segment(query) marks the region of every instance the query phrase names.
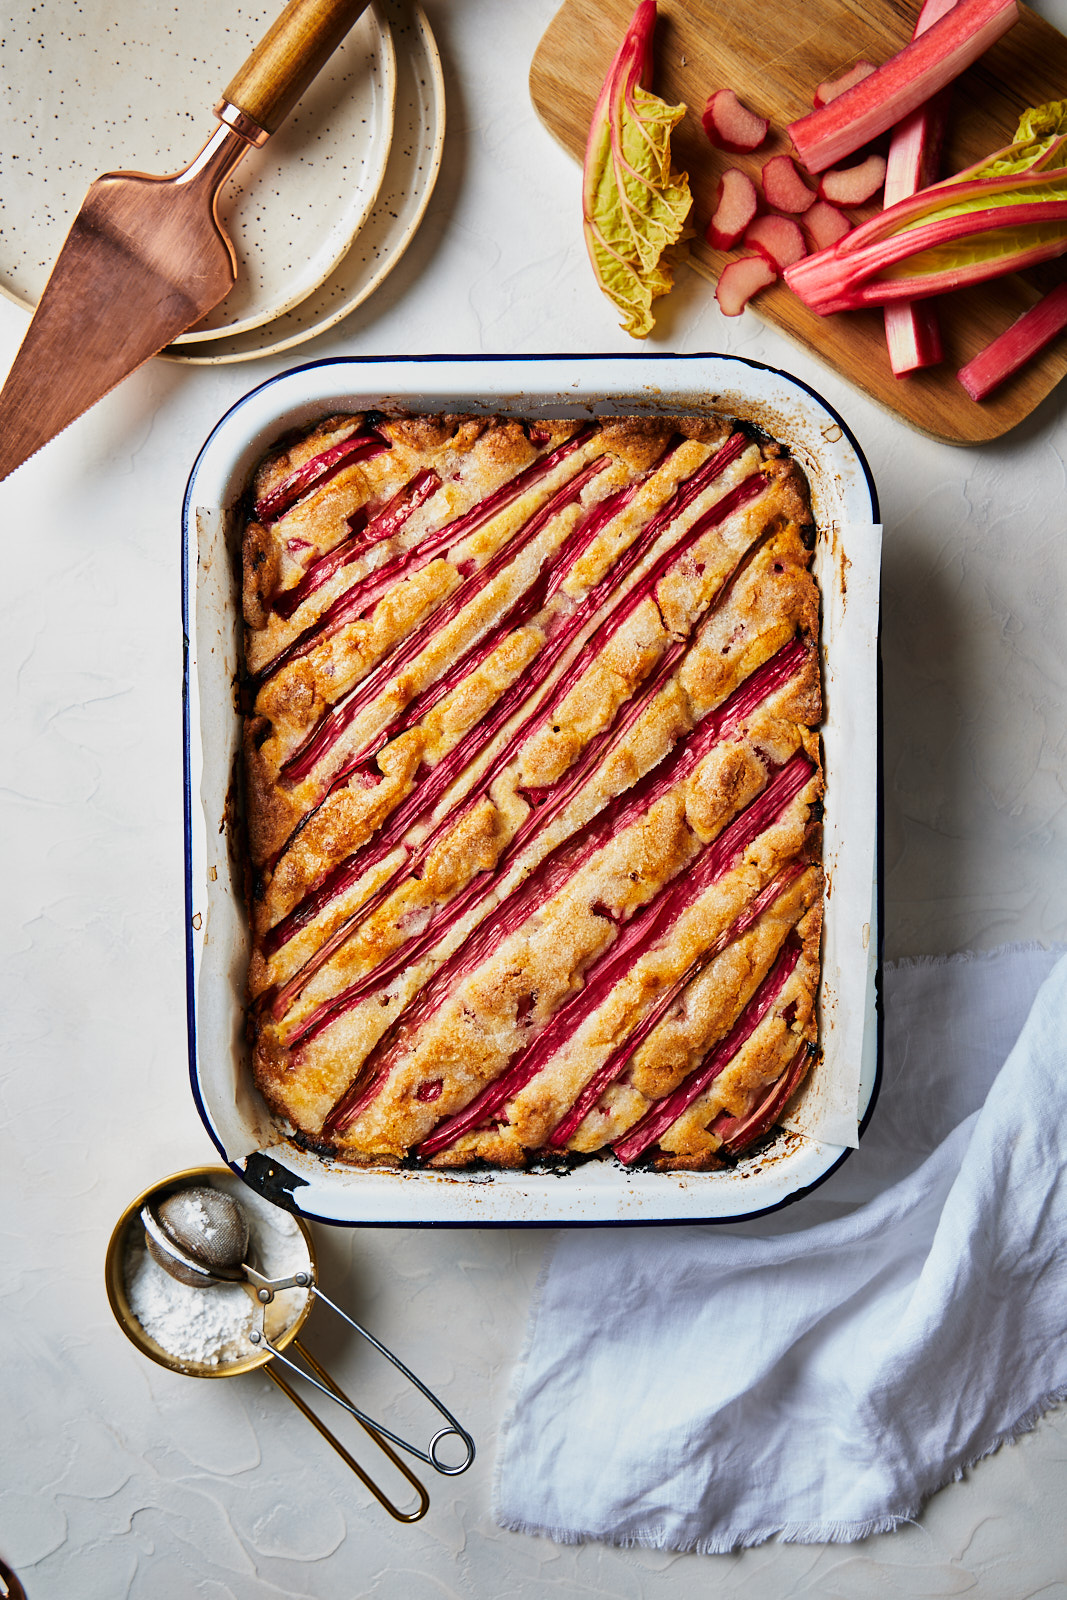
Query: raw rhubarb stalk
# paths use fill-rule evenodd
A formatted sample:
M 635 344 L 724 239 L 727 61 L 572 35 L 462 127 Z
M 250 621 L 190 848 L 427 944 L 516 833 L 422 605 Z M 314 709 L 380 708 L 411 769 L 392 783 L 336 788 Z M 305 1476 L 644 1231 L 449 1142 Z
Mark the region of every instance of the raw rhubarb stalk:
M 883 187 L 886 171 L 886 158 L 872 151 L 863 162 L 849 167 L 832 169 L 824 173 L 820 179 L 818 193 L 821 198 L 836 206 L 856 207 L 871 199 Z
M 983 282 L 1058 257 L 1067 250 L 1067 203 L 1067 199 L 1028 201 L 938 217 L 861 247 L 855 241 L 869 224 L 845 237 L 838 246 L 803 259 L 787 270 L 785 279 L 805 303 L 821 314 L 926 297 Z M 1016 193 L 1028 180 L 1016 178 L 1012 184 Z M 1038 173 L 1033 181 L 1038 184 L 1048 175 Z
M 737 316 L 743 311 L 754 294 L 776 281 L 778 273 L 766 255 L 761 254 L 729 261 L 722 270 L 716 286 L 716 299 L 723 314 L 727 316 Z
M 901 200 L 829 248 L 788 268 L 787 281 L 814 309 L 825 311 L 923 297 L 1029 265 L 1067 250 L 1067 234 L 1062 213 L 1067 185 L 1067 102 L 1053 102 L 1024 112 L 1012 144 L 957 174 Z
M 813 98 L 813 106 L 817 109 L 829 104 L 843 93 L 869 76 L 876 70 L 873 64 L 862 59 L 836 79 L 826 81 L 817 85 Z
M 575 637 L 602 606 L 606 606 L 661 535 L 743 450 L 748 441 L 738 432 L 678 488 L 623 555 L 571 613 L 527 671 L 501 697 L 491 719 L 491 738 L 520 708 L 522 704 L 545 679 Z M 312 921 L 332 898 L 341 893 L 392 850 L 415 821 L 428 814 L 442 794 L 482 747 L 484 737 L 476 727 L 449 752 L 404 804 L 402 817 L 395 814 L 372 843 L 341 864 L 266 935 L 265 948 L 271 954 Z M 591 639 L 554 690 L 553 704 L 560 703 L 603 645 L 640 600 L 631 594 L 625 610 L 606 623 L 597 643 Z M 523 720 L 482 780 L 481 790 L 487 790 L 521 745 L 534 735 L 553 712 L 537 707 Z M 477 797 L 462 810 L 448 815 L 424 844 L 423 856 L 433 847 L 442 828 L 454 826 Z M 546 598 L 557 592 L 568 574 L 570 562 L 565 559 L 554 566 Z M 593 515 L 592 534 L 598 534 L 608 517 L 597 508 Z M 579 528 L 573 535 L 579 544 L 571 559 L 577 559 L 586 546 Z M 679 553 L 673 545 L 667 553 L 672 563 Z M 643 599 L 648 578 L 639 586 Z
M 421 469 L 388 503 L 376 516 L 368 521 L 358 512 L 349 518 L 350 536 L 309 565 L 298 583 L 275 597 L 272 610 L 287 621 L 310 595 L 315 592 L 346 566 L 359 559 L 373 546 L 397 534 L 414 512 L 438 491 L 441 484 L 438 474 L 431 469 Z
M 722 250 L 733 249 L 757 214 L 759 201 L 756 187 L 749 175 L 740 169 L 732 167 L 726 169 L 719 180 L 716 209 L 706 229 L 706 241 L 714 248 Z
M 806 255 L 806 244 L 799 224 L 791 218 L 777 215 L 767 215 L 756 219 L 746 231 L 744 238 L 745 245 L 765 257 L 778 273 Z
M 633 1163 L 661 1138 L 730 1063 L 770 1011 L 796 966 L 801 953 L 799 943 L 789 935 L 770 970 L 751 998 L 727 1036 L 709 1052 L 700 1066 L 672 1093 L 655 1102 L 644 1115 L 613 1148 L 619 1159 L 626 1163 Z
M 725 88 L 713 93 L 708 99 L 702 117 L 704 130 L 711 143 L 730 153 L 750 153 L 762 144 L 768 132 L 769 121 L 746 108 L 731 89 Z
M 888 154 L 882 206 L 889 207 L 936 181 L 952 90 L 945 88 L 911 113 L 893 129 Z M 906 301 L 884 308 L 887 348 L 893 372 L 898 376 L 941 362 L 943 353 L 939 320 L 934 304 L 927 300 L 915 302 Z M 926 0 L 915 26 L 915 38 L 920 36 L 953 7 L 957 0 Z
M 550 1147 L 562 1149 L 574 1135 L 607 1089 L 623 1075 L 638 1050 L 689 984 L 725 949 L 745 934 L 804 869 L 802 863 L 794 862 L 781 871 L 750 903 L 743 913 L 685 971 L 673 984 L 665 986 L 628 1038 L 612 1052 L 546 1141 Z
M 1022 315 L 958 372 L 958 379 L 972 399 L 979 402 L 1019 370 L 1067 327 L 1067 283 L 1061 283 Z
M 845 214 L 824 200 L 817 200 L 803 216 L 802 226 L 812 250 L 818 252 L 833 246 L 852 231 L 853 225 Z
M 953 9 L 879 68 L 830 103 L 789 125 L 787 130 L 802 163 L 813 173 L 824 171 L 889 129 L 953 80 L 1015 24 L 1019 15 L 1017 0 L 959 0 Z
M 595 107 L 586 146 L 583 173 L 583 222 L 587 251 L 599 286 L 623 314 L 623 329 L 636 337 L 646 337 L 653 325 L 651 301 L 672 288 L 672 268 L 665 254 L 680 238 L 692 202 L 686 174 L 671 169 L 670 134 L 685 112 L 685 105 L 669 106 L 650 91 L 656 0 L 643 0 L 634 13 L 626 35 L 612 62 Z
M 397 582 L 420 571 L 432 559 L 473 534 L 588 441 L 593 426 L 586 426 L 548 455 L 535 460 L 531 465 L 457 518 L 427 533 L 412 549 L 404 551 L 350 585 L 338 599 L 261 670 L 254 679 L 257 689 L 272 678 L 284 667 L 312 651 L 350 623 L 371 610 L 384 593 Z
M 298 500 L 321 487 L 346 467 L 362 459 L 372 458 L 390 449 L 389 443 L 377 434 L 360 434 L 356 433 L 333 445 L 310 459 L 287 476 L 255 504 L 255 516 L 262 524 L 270 524 L 291 510 Z
M 515 1057 L 507 1069 L 484 1088 L 463 1110 L 444 1120 L 418 1146 L 418 1156 L 427 1160 L 492 1118 L 539 1074 L 653 947 L 660 943 L 680 916 L 733 867 L 758 836 L 779 819 L 789 802 L 809 780 L 813 769 L 805 757 L 794 757 L 769 785 L 696 860 L 689 863 L 679 879 L 669 882 L 622 928 L 616 941 L 583 974 L 583 987 L 563 1003 L 541 1033 Z M 659 995 L 619 1054 L 633 1054 L 696 972 L 716 952 L 714 948 L 695 961 L 683 976 Z M 561 1148 L 569 1135 L 548 1142 Z M 604 1087 L 616 1074 L 604 1078 Z M 727 936 L 718 948 L 731 941 Z
M 778 1122 L 787 1104 L 799 1087 L 808 1069 L 812 1056 L 810 1047 L 805 1040 L 799 1046 L 794 1056 L 770 1091 L 758 1105 L 739 1119 L 724 1112 L 713 1120 L 710 1131 L 721 1137 L 723 1145 L 733 1153 L 737 1153 L 767 1132 Z
M 491 955 L 502 939 L 517 930 L 537 908 L 555 895 L 591 855 L 650 809 L 670 788 L 688 778 L 704 756 L 743 722 L 768 697 L 792 680 L 808 649 L 795 639 L 755 672 L 716 710 L 630 789 L 617 796 L 576 836 L 562 841 L 483 923 L 443 962 L 368 1057 L 356 1079 L 326 1120 L 329 1131 L 344 1131 L 376 1095 L 417 1030 L 445 1002 L 456 986 Z M 292 1048 L 302 1047 L 353 1002 L 341 996 L 319 1007 L 290 1042 Z
M 572 478 L 506 540 L 482 566 L 465 578 L 447 599 L 431 613 L 430 617 L 349 691 L 337 701 L 280 768 L 279 777 L 283 785 L 292 786 L 304 780 L 344 734 L 358 715 L 365 710 L 406 665 L 415 660 L 485 587 L 507 567 L 526 546 L 538 537 L 564 510 L 579 502 L 583 490 L 609 463 L 607 457 L 598 457 Z
M 816 195 L 804 181 L 791 157 L 785 153 L 771 158 L 762 168 L 761 179 L 764 195 L 768 204 L 780 211 L 795 214 L 803 213 L 816 201 Z

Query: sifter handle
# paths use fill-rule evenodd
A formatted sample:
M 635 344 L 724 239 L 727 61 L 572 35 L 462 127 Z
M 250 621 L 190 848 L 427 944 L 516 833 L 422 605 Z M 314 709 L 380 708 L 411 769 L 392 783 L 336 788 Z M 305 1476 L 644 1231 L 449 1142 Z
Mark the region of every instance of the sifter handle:
M 396 1506 L 362 1468 L 321 1419 L 276 1368 L 273 1360 L 265 1366 L 266 1373 L 330 1444 L 389 1514 L 399 1522 L 409 1523 L 422 1519 L 429 1507 L 429 1498 L 424 1487 L 407 1466 L 376 1430 L 361 1418 L 357 1418 L 370 1438 L 377 1444 L 412 1486 L 418 1495 L 418 1505 L 414 1510 L 405 1512 Z M 321 1387 L 327 1388 L 340 1403 L 355 1414 L 355 1408 L 331 1376 L 298 1341 L 294 1339 L 294 1346 L 322 1381 Z
M 370 0 L 291 0 L 226 88 L 215 113 L 221 120 L 231 124 L 257 145 L 274 133 L 366 8 Z M 232 113 L 236 112 L 254 127 L 260 137 L 251 136 Z

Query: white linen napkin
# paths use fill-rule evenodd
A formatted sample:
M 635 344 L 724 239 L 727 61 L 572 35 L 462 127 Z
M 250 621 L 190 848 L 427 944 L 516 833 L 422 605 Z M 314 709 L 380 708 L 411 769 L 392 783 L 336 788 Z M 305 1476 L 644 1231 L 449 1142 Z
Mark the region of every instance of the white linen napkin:
M 992 954 L 903 964 L 885 971 L 885 1069 L 879 1104 L 858 1151 L 814 1194 L 775 1216 L 740 1225 L 576 1230 L 563 1233 L 547 1266 L 499 1455 L 495 1516 L 502 1526 L 572 1543 L 587 1539 L 713 1553 L 779 1538 L 793 1542 L 850 1541 L 912 1518 L 932 1492 L 1020 1431 L 1067 1391 L 1067 1263 L 1067 955 L 1032 947 L 1010 947 Z

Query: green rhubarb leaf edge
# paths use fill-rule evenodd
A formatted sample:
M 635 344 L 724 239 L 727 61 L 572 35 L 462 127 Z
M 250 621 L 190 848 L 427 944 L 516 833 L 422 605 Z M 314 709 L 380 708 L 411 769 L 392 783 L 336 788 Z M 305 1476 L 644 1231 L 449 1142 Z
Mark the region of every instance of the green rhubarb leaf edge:
M 687 174 L 676 172 L 671 166 L 670 141 L 672 130 L 687 112 L 684 104 L 671 106 L 647 89 L 641 81 L 651 72 L 651 40 L 656 18 L 655 0 L 642 0 L 609 70 L 594 113 L 587 145 L 583 176 L 583 222 L 587 249 L 598 285 L 622 314 L 622 329 L 636 338 L 645 338 L 653 329 L 652 302 L 672 288 L 674 260 L 692 204 Z

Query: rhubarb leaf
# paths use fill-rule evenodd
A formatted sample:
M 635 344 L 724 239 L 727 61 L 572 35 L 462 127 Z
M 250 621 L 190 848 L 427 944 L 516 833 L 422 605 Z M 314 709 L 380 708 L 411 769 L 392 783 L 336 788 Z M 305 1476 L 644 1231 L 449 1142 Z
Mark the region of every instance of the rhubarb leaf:
M 623 329 L 637 338 L 645 338 L 652 328 L 651 300 L 669 291 L 674 281 L 670 252 L 681 238 L 692 201 L 687 175 L 671 170 L 670 133 L 685 114 L 685 105 L 668 106 L 645 86 L 652 67 L 652 36 L 656 18 L 656 0 L 642 0 L 609 70 L 594 112 L 584 161 L 583 214 L 586 245 L 598 284 L 623 314 Z

